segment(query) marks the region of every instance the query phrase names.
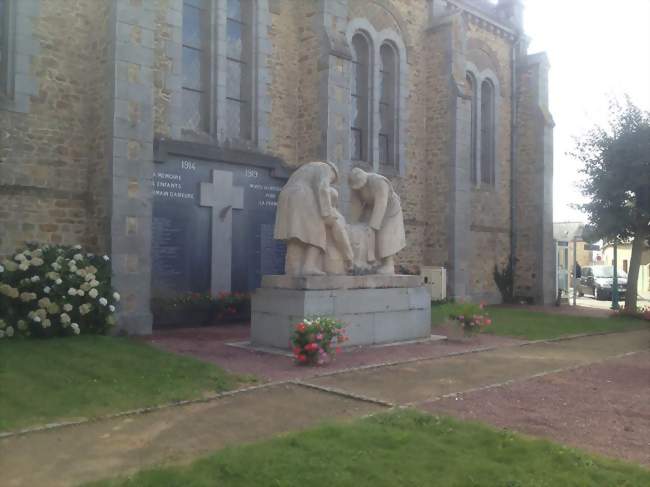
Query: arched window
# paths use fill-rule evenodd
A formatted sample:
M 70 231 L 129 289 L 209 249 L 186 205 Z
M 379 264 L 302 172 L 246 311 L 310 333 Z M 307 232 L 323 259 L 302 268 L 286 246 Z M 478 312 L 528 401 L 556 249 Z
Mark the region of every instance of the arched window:
M 183 0 L 183 46 L 182 50 L 183 68 L 182 101 L 184 127 L 194 131 L 209 132 L 210 80 L 210 23 L 210 2 L 206 0 Z
M 251 25 L 253 18 L 253 0 L 227 0 L 227 8 L 226 95 L 226 132 L 229 137 L 245 140 L 250 140 L 252 136 L 253 60 L 253 30 Z
M 379 107 L 380 123 L 378 134 L 379 156 L 379 165 L 396 166 L 398 161 L 396 149 L 398 121 L 398 112 L 397 108 L 398 100 L 398 96 L 397 73 L 399 72 L 398 57 L 395 48 L 391 45 L 386 43 L 381 46 L 380 53 L 381 64 L 379 69 L 380 91 Z
M 494 85 L 491 81 L 487 79 L 483 81 L 481 88 L 481 184 L 495 185 L 495 90 Z
M 470 174 L 472 184 L 476 185 L 478 182 L 478 166 L 477 153 L 478 141 L 477 137 L 478 106 L 477 86 L 476 79 L 472 73 L 468 71 L 466 78 L 466 88 L 467 94 L 470 98 L 471 107 L 470 112 Z
M 370 161 L 369 122 L 370 66 L 370 44 L 365 35 L 358 33 L 352 38 L 352 57 L 351 90 L 352 102 L 350 146 L 352 160 L 365 161 Z

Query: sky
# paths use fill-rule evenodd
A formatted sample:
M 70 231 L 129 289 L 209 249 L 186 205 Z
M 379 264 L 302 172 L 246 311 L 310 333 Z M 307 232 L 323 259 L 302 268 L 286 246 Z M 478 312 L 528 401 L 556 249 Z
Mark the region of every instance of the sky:
M 586 221 L 586 216 L 579 211 L 571 208 L 569 204 L 582 202 L 582 197 L 578 187 L 580 163 L 566 154 L 573 149 L 575 137 L 583 134 L 595 125 L 606 125 L 608 118 L 608 101 L 614 97 L 621 99 L 627 93 L 636 105 L 650 111 L 650 0 L 525 0 L 525 31 L 532 41 L 528 53 L 544 51 L 548 54 L 551 66 L 550 77 L 550 108 L 556 123 L 554 135 L 554 221 Z

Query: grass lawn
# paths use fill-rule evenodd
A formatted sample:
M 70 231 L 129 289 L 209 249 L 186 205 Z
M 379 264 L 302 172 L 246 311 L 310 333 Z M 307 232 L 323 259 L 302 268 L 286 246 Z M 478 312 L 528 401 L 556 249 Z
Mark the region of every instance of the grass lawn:
M 526 438 L 504 431 L 498 431 L 482 425 L 427 415 L 411 411 L 402 411 L 359 420 L 350 425 L 330 425 L 252 445 L 227 449 L 187 466 L 151 469 L 128 478 L 95 483 L 92 487 L 241 487 L 264 486 L 356 487 L 435 486 L 563 487 L 580 486 L 650 486 L 650 472 L 637 467 L 595 457 L 545 441 Z
M 200 397 L 207 392 L 223 391 L 235 386 L 237 379 L 215 366 L 190 358 L 170 354 L 131 339 L 99 336 L 83 336 L 79 337 L 44 340 L 16 340 L 0 342 L 0 432 L 44 423 L 82 417 L 89 417 L 175 401 Z
M 603 318 L 567 316 L 529 311 L 524 309 L 501 308 L 489 307 L 487 311 L 494 323 L 485 329 L 485 333 L 502 336 L 507 336 L 532 340 L 549 339 L 564 336 L 588 333 L 627 331 L 647 327 L 647 322 L 638 319 L 621 317 Z M 450 314 L 455 314 L 455 303 L 450 303 L 432 306 L 432 322 L 434 326 L 444 323 Z

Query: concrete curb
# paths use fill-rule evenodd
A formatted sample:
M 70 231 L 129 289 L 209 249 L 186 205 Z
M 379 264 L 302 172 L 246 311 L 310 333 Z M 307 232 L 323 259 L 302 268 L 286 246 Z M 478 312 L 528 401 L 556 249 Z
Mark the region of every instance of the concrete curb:
M 486 390 L 492 389 L 524 382 L 549 375 L 572 371 L 588 367 L 605 363 L 613 360 L 617 360 L 636 355 L 650 352 L 650 350 L 640 350 L 638 351 L 628 352 L 592 362 L 580 364 L 568 367 L 549 370 L 521 378 L 512 379 L 498 383 L 496 383 L 452 393 L 445 394 L 440 396 L 435 396 L 424 400 L 407 403 L 399 406 L 403 407 L 416 407 L 419 405 L 434 403 L 446 399 L 460 396 Z

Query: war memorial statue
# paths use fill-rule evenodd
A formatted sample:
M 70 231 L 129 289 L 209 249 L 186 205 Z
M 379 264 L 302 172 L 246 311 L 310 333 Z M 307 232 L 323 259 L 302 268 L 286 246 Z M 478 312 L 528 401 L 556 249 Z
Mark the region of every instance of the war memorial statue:
M 339 193 L 335 186 L 339 181 L 339 169 L 331 162 L 308 162 L 294 171 L 279 195 L 274 234 L 274 238 L 287 244 L 285 275 L 263 276 L 261 288 L 253 294 L 251 340 L 254 345 L 287 348 L 292 327 L 307 316 L 333 316 L 348 324 L 349 345 L 366 345 L 422 339 L 430 336 L 430 297 L 419 276 L 395 275 L 395 255 L 406 246 L 401 200 L 386 177 L 357 168 L 351 170 L 347 180 L 350 191 L 349 217 L 347 221 L 338 208 Z

